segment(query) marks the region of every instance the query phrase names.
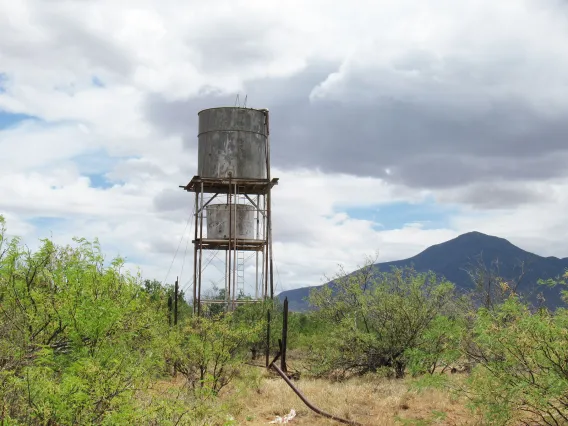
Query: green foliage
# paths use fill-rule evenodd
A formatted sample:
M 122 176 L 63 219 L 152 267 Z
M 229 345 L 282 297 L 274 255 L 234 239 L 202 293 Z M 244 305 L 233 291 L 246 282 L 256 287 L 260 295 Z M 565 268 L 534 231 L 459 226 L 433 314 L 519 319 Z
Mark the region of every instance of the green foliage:
M 314 347 L 324 347 L 329 335 L 334 327 L 314 313 L 307 313 L 289 312 L 288 328 L 288 349 L 302 349 L 311 352 Z
M 154 425 L 235 424 L 238 407 L 231 396 L 220 401 L 217 396 L 232 382 L 230 395 L 261 391 L 261 373 L 242 367 L 252 352 L 253 358 L 264 353 L 266 342 L 267 310 L 271 313 L 270 354 L 275 355 L 282 332 L 282 306 L 278 301 L 242 304 L 233 312 L 226 313 L 224 304 L 212 305 L 197 319 L 180 293 L 178 326 L 174 328 L 169 301 L 173 295 L 173 287 L 126 273 L 122 259 L 105 260 L 98 242 L 75 238 L 72 246 L 59 246 L 46 239 L 35 252 L 22 245 L 18 238 L 7 238 L 4 219 L 0 216 L 0 424 L 13 425 L 97 424 L 102 425 L 129 424 Z M 482 308 L 476 309 L 465 299 L 456 297 L 453 284 L 430 273 L 419 273 L 409 267 L 378 273 L 370 262 L 354 274 L 339 274 L 333 286 L 311 292 L 310 303 L 318 309 L 309 313 L 290 313 L 288 320 L 288 348 L 306 352 L 313 374 L 344 377 L 348 373 L 403 377 L 407 370 L 414 376 L 413 387 L 419 390 L 449 385 L 448 369 L 466 359 L 474 364 L 472 373 L 459 382 L 473 409 L 482 412 L 487 424 L 529 424 L 560 425 L 568 422 L 568 310 L 562 308 L 552 313 L 542 307 L 533 310 L 516 295 L 516 283 L 499 278 L 495 270 L 479 266 L 471 272 Z M 441 422 L 446 414 L 434 411 L 427 420 L 396 419 L 402 424 L 432 424 Z M 174 386 L 170 375 L 174 368 L 185 376 L 186 387 Z M 548 286 L 568 285 L 568 272 L 562 277 L 540 283 Z M 216 289 L 218 299 L 225 300 L 223 292 Z
M 247 350 L 258 337 L 261 328 L 260 324 L 252 326 L 234 321 L 232 313 L 228 313 L 214 318 L 195 318 L 188 323 L 180 330 L 177 348 L 176 367 L 186 378 L 192 389 L 200 396 L 206 396 L 215 395 L 235 377 L 247 354 Z
M 123 260 L 118 258 L 106 263 L 97 241 L 89 242 L 83 239 L 74 239 L 75 246 L 56 246 L 51 240 L 43 240 L 39 249 L 34 252 L 22 246 L 17 238 L 7 239 L 3 219 L 0 234 L 0 411 L 3 421 L 28 424 L 122 424 L 136 421 L 142 416 L 135 402 L 135 395 L 164 370 L 163 341 L 167 334 L 167 322 L 147 293 L 143 291 L 138 278 L 123 271 Z
M 568 285 L 568 270 L 567 268 L 563 275 L 554 279 L 551 278 L 546 280 L 539 280 L 539 285 L 545 285 L 543 286 L 553 287 L 560 286 L 562 287 L 561 292 L 561 297 L 564 302 L 568 304 L 568 290 L 565 289 Z
M 272 301 L 268 300 L 260 303 L 253 303 L 243 304 L 236 309 L 234 313 L 234 321 L 242 326 L 254 329 L 255 331 L 249 342 L 250 347 L 253 357 L 257 357 L 265 353 L 266 348 L 267 312 L 270 312 L 271 317 L 270 324 L 270 353 L 274 355 L 278 350 L 279 346 L 278 342 L 282 335 L 283 308 L 281 303 L 276 299 Z M 289 325 L 289 335 L 291 334 Z
M 480 309 L 474 329 L 473 346 L 467 351 L 478 363 L 469 380 L 467 392 L 474 408 L 480 408 L 488 421 L 497 424 L 504 424 L 514 417 L 531 418 L 533 423 L 552 425 L 568 423 L 568 366 L 566 354 L 568 353 L 568 310 L 560 309 L 553 314 L 542 309 L 533 313 L 515 297 L 511 297 L 495 310 Z
M 153 280 L 145 279 L 143 282 L 143 289 L 150 297 L 154 309 L 162 314 L 166 317 L 169 324 L 173 324 L 174 320 L 174 308 L 175 288 L 174 284 L 169 284 L 163 285 L 157 280 Z M 192 308 L 185 299 L 184 290 L 178 289 L 178 323 L 191 316 L 193 312 Z
M 429 334 L 443 334 L 441 320 L 436 323 L 436 319 L 448 307 L 454 295 L 454 285 L 437 277 L 432 273 L 418 273 L 411 268 L 395 269 L 389 273 L 375 273 L 374 266 L 370 263 L 352 275 L 340 275 L 334 282 L 335 292 L 327 286 L 310 294 L 310 303 L 318 308 L 316 315 L 333 327 L 326 345 L 314 351 L 314 364 L 317 368 L 316 373 L 338 371 L 342 374 L 349 372 L 361 374 L 387 367 L 398 377 L 404 376 L 409 354 L 419 349 L 423 353 L 433 346 L 429 343 Z M 443 338 L 440 345 L 448 344 Z M 439 352 L 441 348 L 433 348 Z M 435 359 L 441 358 L 439 353 Z
M 445 372 L 448 367 L 456 363 L 461 357 L 460 343 L 465 329 L 464 319 L 459 317 L 455 318 L 443 315 L 437 315 L 430 325 L 423 333 L 421 345 L 408 349 L 405 353 L 408 360 L 408 367 L 413 376 L 428 373 L 432 376 L 438 367 L 441 367 L 441 373 Z

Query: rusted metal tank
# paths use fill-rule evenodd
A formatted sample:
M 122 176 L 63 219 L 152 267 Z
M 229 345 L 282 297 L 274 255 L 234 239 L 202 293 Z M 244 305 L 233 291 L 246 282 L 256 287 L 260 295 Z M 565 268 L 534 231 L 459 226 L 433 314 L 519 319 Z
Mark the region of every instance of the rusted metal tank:
M 229 239 L 229 232 L 230 226 L 229 224 L 230 216 L 232 221 L 232 233 L 231 238 L 244 239 L 255 239 L 255 209 L 252 205 L 240 204 L 233 205 L 223 204 L 213 204 L 206 207 L 207 223 L 207 239 Z M 230 206 L 232 212 L 228 211 Z M 236 209 L 236 219 L 235 216 L 235 207 Z
M 267 179 L 266 165 L 266 157 L 267 139 L 265 123 L 266 117 L 264 110 L 235 107 L 221 107 L 202 110 L 198 113 L 199 119 L 198 148 L 198 176 L 206 178 Z

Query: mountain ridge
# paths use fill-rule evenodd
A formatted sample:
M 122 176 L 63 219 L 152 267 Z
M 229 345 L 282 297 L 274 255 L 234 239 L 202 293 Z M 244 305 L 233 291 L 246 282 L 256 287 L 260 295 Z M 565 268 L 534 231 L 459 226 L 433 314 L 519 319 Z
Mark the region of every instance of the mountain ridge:
M 482 233 L 478 231 L 471 231 L 444 242 L 430 246 L 412 257 L 395 261 L 378 263 L 373 266 L 381 271 L 389 270 L 393 267 L 413 266 L 419 272 L 425 272 L 430 270 L 454 283 L 458 289 L 468 291 L 472 290 L 474 286 L 466 271 L 468 267 L 479 258 L 488 269 L 491 264 L 497 262 L 499 266 L 499 275 L 506 279 L 514 279 L 523 273 L 523 277 L 519 284 L 518 291 L 534 302 L 537 290 L 542 293 L 545 299 L 545 305 L 553 309 L 559 306 L 561 302 L 559 288 L 536 287 L 538 279 L 544 279 L 553 278 L 563 273 L 568 267 L 568 257 L 562 258 L 552 256 L 544 257 L 527 251 L 511 243 L 507 239 Z M 290 310 L 305 311 L 310 309 L 308 303 L 304 300 L 312 289 L 331 284 L 327 283 L 322 285 L 305 287 L 283 291 L 276 296 L 281 300 L 288 296 Z

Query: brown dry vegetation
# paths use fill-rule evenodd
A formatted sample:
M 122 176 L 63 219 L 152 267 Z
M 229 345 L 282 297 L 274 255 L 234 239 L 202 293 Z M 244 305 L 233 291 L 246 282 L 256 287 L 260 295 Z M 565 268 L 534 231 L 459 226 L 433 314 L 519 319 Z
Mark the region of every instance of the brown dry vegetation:
M 308 400 L 324 411 L 337 416 L 356 421 L 365 425 L 468 425 L 477 425 L 481 423 L 465 406 L 464 401 L 455 399 L 447 392 L 429 389 L 419 392 L 409 389 L 413 379 L 398 380 L 373 377 L 351 378 L 343 382 L 334 382 L 323 379 L 303 378 L 295 383 Z M 307 426 L 340 425 L 311 411 L 296 395 L 281 378 L 255 367 L 247 367 L 240 378 L 220 394 L 218 416 L 210 417 L 211 425 L 222 425 L 229 414 L 241 425 L 259 426 L 267 424 L 278 416 L 284 416 L 294 409 L 297 413 L 290 425 Z M 160 393 L 173 388 L 181 389 L 184 385 L 184 380 L 179 376 L 171 381 L 161 381 L 154 386 L 154 390 Z
M 434 390 L 419 392 L 409 391 L 409 380 L 367 379 L 356 378 L 341 382 L 332 382 L 321 379 L 302 379 L 295 383 L 310 402 L 328 413 L 368 425 L 388 425 L 403 424 L 397 418 L 417 420 L 419 424 L 458 425 L 472 425 L 477 424 L 471 414 L 464 406 L 463 402 L 451 398 L 449 394 Z M 309 410 L 281 378 L 267 377 L 262 382 L 259 391 L 242 401 L 242 412 L 237 418 L 240 424 L 265 425 L 278 415 L 282 416 L 288 413 L 293 407 L 298 415 L 290 424 L 301 425 L 336 425 L 340 423 L 324 418 Z M 435 420 L 437 412 L 444 412 L 446 417 Z
M 418 392 L 410 389 L 413 379 L 398 380 L 370 376 L 354 378 L 339 383 L 323 379 L 302 378 L 294 383 L 309 401 L 324 411 L 337 416 L 356 421 L 365 425 L 477 425 L 482 423 L 465 406 L 464 401 L 452 397 L 449 392 L 430 389 Z M 217 404 L 221 407 L 215 419 L 210 419 L 211 425 L 220 424 L 230 415 L 241 425 L 266 425 L 277 416 L 284 416 L 293 408 L 297 413 L 290 425 L 319 426 L 341 424 L 311 412 L 281 378 L 256 367 L 248 367 L 241 371 L 241 377 L 223 391 Z M 154 388 L 163 392 L 166 388 L 183 388 L 183 380 L 179 377 L 170 381 L 160 383 Z M 454 376 L 455 380 L 461 380 L 461 377 Z
M 466 399 L 453 396 L 451 392 L 428 388 L 418 391 L 414 385 L 416 379 L 409 377 L 405 379 L 389 379 L 372 375 L 355 377 L 342 381 L 304 377 L 294 383 L 311 403 L 330 414 L 371 426 L 401 426 L 454 425 L 475 426 L 485 424 L 481 418 L 466 407 Z M 187 426 L 266 425 L 277 417 L 287 415 L 293 408 L 297 416 L 287 424 L 302 426 L 340 425 L 341 423 L 322 417 L 309 409 L 279 376 L 266 370 L 258 364 L 254 365 L 243 366 L 235 380 L 222 391 L 219 397 L 203 401 L 207 420 L 191 419 L 189 413 L 178 424 Z M 173 379 L 156 381 L 150 393 L 155 396 L 175 393 L 187 404 L 192 399 L 184 378 L 179 374 Z M 446 373 L 452 386 L 461 387 L 467 375 Z M 526 420 L 518 424 L 527 424 Z

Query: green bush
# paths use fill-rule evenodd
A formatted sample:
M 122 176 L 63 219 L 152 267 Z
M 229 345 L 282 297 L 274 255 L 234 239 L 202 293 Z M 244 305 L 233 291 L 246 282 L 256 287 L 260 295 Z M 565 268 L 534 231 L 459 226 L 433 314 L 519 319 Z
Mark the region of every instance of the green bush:
M 413 376 L 415 376 L 426 373 L 430 374 L 434 374 L 437 368 L 440 368 L 440 373 L 444 373 L 448 368 L 455 364 L 462 356 L 462 352 L 460 349 L 460 343 L 465 330 L 465 325 L 463 319 L 459 317 L 455 318 L 443 315 L 438 315 L 423 333 L 420 345 L 410 348 L 405 352 L 408 362 L 408 367 Z
M 178 334 L 177 355 L 175 363 L 177 370 L 183 374 L 190 386 L 198 396 L 205 396 L 216 395 L 238 374 L 243 362 L 248 355 L 248 350 L 258 337 L 259 333 L 262 328 L 261 324 L 250 326 L 236 323 L 233 319 L 233 313 L 226 313 L 213 318 L 195 318 L 183 327 Z
M 477 363 L 468 382 L 467 394 L 472 402 L 472 407 L 480 409 L 489 422 L 496 424 L 504 424 L 513 419 L 529 421 L 533 424 L 558 425 L 568 423 L 568 309 L 559 309 L 553 314 L 544 309 L 533 312 L 515 297 L 511 297 L 501 305 L 492 311 L 484 308 L 479 310 L 473 333 L 473 346 L 468 348 L 468 354 L 475 359 Z
M 418 273 L 411 268 L 395 269 L 388 273 L 375 272 L 373 264 L 369 264 L 352 275 L 341 275 L 333 281 L 335 290 L 328 286 L 312 292 L 310 296 L 310 303 L 319 309 L 315 314 L 332 327 L 328 341 L 314 351 L 314 373 L 321 374 L 332 371 L 344 374 L 350 372 L 361 374 L 387 368 L 391 369 L 396 377 L 403 377 L 408 363 L 408 356 L 413 350 L 425 351 L 431 348 L 429 333 L 434 333 L 439 324 L 436 320 L 450 304 L 454 296 L 454 285 L 430 273 Z
M 17 238 L 7 239 L 3 219 L 0 218 L 0 415 L 2 420 L 17 424 L 117 424 L 140 418 L 135 396 L 164 370 L 163 339 L 167 334 L 167 321 L 162 313 L 153 308 L 149 295 L 142 290 L 139 279 L 123 271 L 123 260 L 118 258 L 106 263 L 97 241 L 92 243 L 82 239 L 75 239 L 75 246 L 57 246 L 48 240 L 43 240 L 40 248 L 33 252 L 23 246 Z

